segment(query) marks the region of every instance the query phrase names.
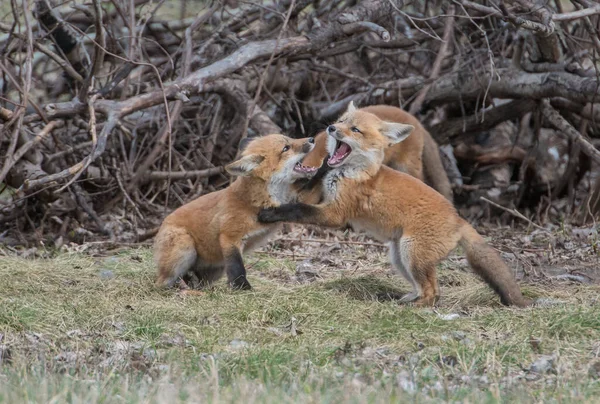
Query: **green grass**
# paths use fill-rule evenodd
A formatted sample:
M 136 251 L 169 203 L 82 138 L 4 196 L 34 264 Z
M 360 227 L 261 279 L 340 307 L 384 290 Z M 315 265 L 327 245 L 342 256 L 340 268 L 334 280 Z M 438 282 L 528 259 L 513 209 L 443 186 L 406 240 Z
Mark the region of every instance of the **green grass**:
M 187 297 L 155 288 L 151 250 L 142 248 L 103 258 L 69 253 L 58 253 L 55 258 L 29 260 L 13 257 L 0 257 L 0 403 L 31 402 L 194 402 L 205 401 L 284 402 L 388 402 L 393 401 L 494 403 L 514 400 L 533 402 L 599 402 L 600 382 L 587 373 L 600 354 L 600 309 L 597 286 L 524 286 L 526 295 L 549 297 L 564 303 L 522 310 L 501 307 L 493 294 L 473 276 L 445 265 L 440 274 L 443 298 L 437 310 L 401 306 L 389 298 L 408 291 L 402 280 L 379 271 L 327 272 L 318 281 L 303 283 L 291 281 L 297 263 L 260 254 L 247 259 L 253 292 L 232 292 L 221 282 L 201 296 Z M 528 367 L 542 355 L 554 355 L 554 364 L 548 373 L 533 373 Z M 445 320 L 442 314 L 459 313 L 460 319 Z M 362 254 L 372 260 L 383 259 L 381 254 Z M 283 272 L 290 279 L 281 281 Z

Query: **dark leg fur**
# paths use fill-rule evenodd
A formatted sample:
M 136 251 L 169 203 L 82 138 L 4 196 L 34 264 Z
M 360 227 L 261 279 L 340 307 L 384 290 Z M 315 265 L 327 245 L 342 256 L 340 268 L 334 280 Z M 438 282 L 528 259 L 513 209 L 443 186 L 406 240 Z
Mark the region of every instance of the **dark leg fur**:
M 260 209 L 258 216 L 258 221 L 264 223 L 285 222 L 289 222 L 309 224 L 318 224 L 319 210 L 315 206 L 301 203 L 295 204 L 285 204 L 274 208 Z
M 246 272 L 243 261 L 242 256 L 239 249 L 235 248 L 226 256 L 225 263 L 226 272 L 228 277 L 229 283 L 232 288 L 242 290 L 248 290 L 252 289 L 250 284 L 246 278 Z

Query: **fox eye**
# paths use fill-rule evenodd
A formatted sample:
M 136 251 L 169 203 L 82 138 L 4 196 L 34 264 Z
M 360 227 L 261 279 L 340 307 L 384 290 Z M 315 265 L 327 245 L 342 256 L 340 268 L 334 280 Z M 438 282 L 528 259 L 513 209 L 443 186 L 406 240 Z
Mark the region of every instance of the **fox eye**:
M 351 131 L 357 133 L 361 133 L 361 132 L 357 127 L 353 126 L 352 128 L 351 126 Z
M 282 152 L 286 152 L 291 148 L 289 147 L 291 146 L 287 145 L 283 148 Z
M 315 140 L 314 141 L 314 137 L 310 137 L 312 138 L 309 138 L 308 142 L 312 144 L 314 144 Z

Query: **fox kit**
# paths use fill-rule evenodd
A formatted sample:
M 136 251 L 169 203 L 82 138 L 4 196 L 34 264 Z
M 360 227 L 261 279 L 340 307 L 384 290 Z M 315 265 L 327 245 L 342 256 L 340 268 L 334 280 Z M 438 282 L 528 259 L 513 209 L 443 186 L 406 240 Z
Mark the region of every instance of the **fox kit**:
M 304 166 L 300 163 L 303 158 L 314 146 L 314 138 L 293 140 L 282 135 L 269 135 L 251 140 L 243 152 L 241 158 L 225 167 L 229 173 L 239 177 L 228 188 L 208 194 L 182 206 L 166 217 L 155 239 L 154 257 L 158 267 L 157 285 L 173 286 L 178 278 L 195 274 L 203 285 L 208 285 L 226 273 L 231 286 L 237 289 L 252 289 L 247 279 L 242 254 L 257 247 L 278 229 L 278 225 L 257 223 L 257 214 L 260 208 L 274 206 L 295 200 L 293 181 L 313 175 L 316 169 Z
M 425 180 L 451 202 L 453 198 L 452 189 L 447 175 L 442 164 L 437 144 L 426 129 L 421 125 L 417 118 L 400 108 L 384 105 L 374 105 L 361 108 L 359 110 L 371 113 L 383 120 L 388 122 L 403 123 L 411 125 L 415 128 L 409 137 L 400 143 L 389 144 L 385 149 L 383 164 L 399 171 L 404 172 L 420 180 Z M 325 160 L 329 154 L 326 147 L 328 134 L 324 131 L 315 136 L 315 147 L 303 160 L 304 166 L 317 167 L 323 167 L 322 174 L 326 168 Z M 318 177 L 314 177 L 311 184 L 316 182 Z
M 512 274 L 500 257 L 466 221 L 459 217 L 451 203 L 427 185 L 411 176 L 381 165 L 384 158 L 384 149 L 390 143 L 398 143 L 406 138 L 414 129 L 413 125 L 383 121 L 373 114 L 356 108 L 351 103 L 348 110 L 337 123 L 328 127 L 327 147 L 330 156 L 327 163 L 332 169 L 322 179 L 324 201 L 317 205 L 298 203 L 260 210 L 259 222 L 272 223 L 282 221 L 338 227 L 348 222 L 354 227 L 364 229 L 377 239 L 389 243 L 392 266 L 412 284 L 413 291 L 402 298 L 402 302 L 413 302 L 418 305 L 433 305 L 440 296 L 436 275 L 436 265 L 459 244 L 465 249 L 468 261 L 475 271 L 498 293 L 503 304 L 508 305 L 526 306 L 530 303 L 523 296 Z

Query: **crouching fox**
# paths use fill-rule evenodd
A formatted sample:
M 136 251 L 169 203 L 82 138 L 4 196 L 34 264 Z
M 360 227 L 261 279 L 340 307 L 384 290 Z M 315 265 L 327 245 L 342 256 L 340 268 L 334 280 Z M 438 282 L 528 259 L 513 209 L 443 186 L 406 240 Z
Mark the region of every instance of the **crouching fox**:
M 301 165 L 301 160 L 314 146 L 314 138 L 294 139 L 275 134 L 252 139 L 245 148 L 240 159 L 225 167 L 226 171 L 238 177 L 229 187 L 203 196 L 178 208 L 165 218 L 155 238 L 154 249 L 154 258 L 158 268 L 157 285 L 172 286 L 181 277 L 196 275 L 202 285 L 210 284 L 226 274 L 230 285 L 236 289 L 252 289 L 247 279 L 242 254 L 258 247 L 279 229 L 279 225 L 259 223 L 257 217 L 259 209 L 295 201 L 297 194 L 293 185 L 294 181 L 312 176 L 317 169 Z

